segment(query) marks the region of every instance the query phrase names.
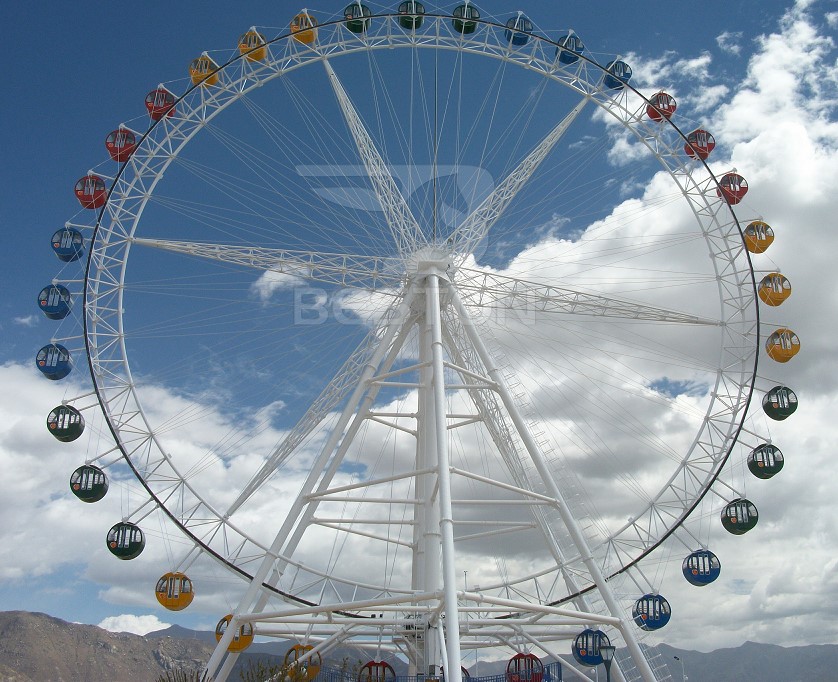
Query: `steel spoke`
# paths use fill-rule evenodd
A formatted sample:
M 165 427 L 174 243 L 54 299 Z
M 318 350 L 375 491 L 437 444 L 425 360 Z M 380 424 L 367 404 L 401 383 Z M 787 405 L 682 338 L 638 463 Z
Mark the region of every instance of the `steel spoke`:
M 452 237 L 452 246 L 453 252 L 463 258 L 472 253 L 517 194 L 522 189 L 541 163 L 555 146 L 589 101 L 585 98 L 571 110 L 568 114 L 528 155 L 458 227 Z
M 701 317 L 650 305 L 568 288 L 558 287 L 461 267 L 457 273 L 466 277 L 457 281 L 457 288 L 462 294 L 463 301 L 470 306 L 491 307 L 532 312 L 561 313 L 601 317 L 709 326 L 718 326 L 722 324 L 719 320 Z
M 212 243 L 150 239 L 132 239 L 133 244 L 242 266 L 265 272 L 271 272 L 298 278 L 305 281 L 313 281 L 371 290 L 378 290 L 399 286 L 404 276 L 398 272 L 402 262 L 398 259 L 304 251 Z
M 406 255 L 416 250 L 421 232 L 420 228 L 407 203 L 398 188 L 387 165 L 377 150 L 373 141 L 329 62 L 324 60 L 324 64 L 330 81 L 354 140 L 388 224 L 399 254 Z

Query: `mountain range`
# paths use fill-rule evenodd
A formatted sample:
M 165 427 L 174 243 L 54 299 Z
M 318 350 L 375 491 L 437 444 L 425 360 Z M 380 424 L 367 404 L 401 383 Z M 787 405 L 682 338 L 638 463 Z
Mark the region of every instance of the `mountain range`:
M 126 633 L 113 633 L 91 625 L 69 623 L 44 614 L 16 611 L 0 612 L 0 682 L 155 682 L 160 676 L 177 669 L 200 670 L 215 648 L 214 633 L 194 631 L 175 626 L 143 636 Z M 785 647 L 747 642 L 742 646 L 705 653 L 681 650 L 662 644 L 656 648 L 669 664 L 673 682 L 682 681 L 682 662 L 685 682 L 838 682 L 838 645 L 814 645 L 798 647 Z M 291 642 L 255 643 L 240 659 L 229 680 L 240 680 L 240 672 L 257 660 L 269 665 L 281 662 Z M 334 651 L 327 662 L 337 666 L 347 659 L 354 665 L 364 660 L 365 653 L 347 648 Z M 504 661 L 481 663 L 481 675 L 502 673 Z M 392 661 L 399 673 L 404 673 L 404 663 Z

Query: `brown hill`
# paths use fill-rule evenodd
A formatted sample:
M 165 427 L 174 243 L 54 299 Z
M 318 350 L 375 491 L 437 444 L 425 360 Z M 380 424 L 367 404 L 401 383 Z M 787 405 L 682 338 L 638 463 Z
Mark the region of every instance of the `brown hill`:
M 154 682 L 171 669 L 201 670 L 215 647 L 214 634 L 188 630 L 175 626 L 143 637 L 125 633 L 114 634 L 91 625 L 72 624 L 43 614 L 23 612 L 0 612 L 0 682 Z M 838 680 L 838 645 L 814 645 L 799 647 L 786 647 L 748 642 L 737 648 L 704 653 L 675 649 L 661 643 L 657 648 L 669 665 L 673 680 L 681 680 L 680 663 L 684 664 L 684 676 L 692 682 L 741 682 L 755 680 L 762 682 L 801 682 L 805 680 L 829 681 Z M 272 665 L 281 663 L 289 642 L 273 642 L 269 644 L 255 644 L 240 658 L 229 679 L 241 680 L 240 672 L 256 662 Z M 368 655 L 352 649 L 339 648 L 331 652 L 332 661 L 343 662 L 351 667 Z M 487 662 L 480 663 L 480 675 L 503 674 L 505 662 Z M 406 674 L 404 662 L 390 658 L 398 674 Z
M 43 614 L 13 611 L 0 613 L 0 682 L 153 682 L 162 674 L 175 668 L 200 669 L 213 651 L 214 643 L 167 637 L 148 638 L 126 633 L 112 633 L 92 625 L 72 624 Z

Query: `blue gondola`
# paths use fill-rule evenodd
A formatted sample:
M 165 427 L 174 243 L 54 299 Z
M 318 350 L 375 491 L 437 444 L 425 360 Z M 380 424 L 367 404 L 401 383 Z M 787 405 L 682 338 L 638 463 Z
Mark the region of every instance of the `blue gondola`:
M 603 646 L 610 646 L 610 640 L 604 632 L 598 630 L 586 629 L 576 637 L 572 646 L 572 653 L 574 658 L 580 665 L 592 667 L 600 665 L 603 661 L 600 649 Z
M 79 259 L 84 252 L 84 240 L 80 232 L 74 228 L 65 227 L 55 232 L 52 237 L 52 247 L 57 257 L 64 262 L 71 262 Z
M 758 520 L 758 512 L 756 506 L 750 501 L 744 498 L 739 498 L 728 503 L 721 513 L 721 519 L 723 527 L 732 534 L 737 535 L 741 535 L 756 527 Z
M 646 594 L 635 602 L 632 612 L 632 616 L 635 622 L 641 629 L 649 631 L 659 629 L 663 627 L 669 622 L 671 615 L 671 608 L 669 603 L 665 598 L 660 595 L 652 594 Z
M 782 453 L 776 446 L 769 444 L 763 444 L 754 449 L 749 455 L 747 459 L 747 464 L 751 473 L 758 478 L 763 479 L 769 479 L 781 471 L 784 464 L 784 458 Z
M 51 380 L 60 380 L 67 376 L 72 370 L 72 364 L 69 351 L 63 346 L 59 344 L 48 344 L 40 349 L 36 356 L 36 367 L 43 373 L 45 377 Z
M 123 560 L 128 560 L 136 558 L 143 550 L 145 546 L 145 539 L 142 530 L 137 526 L 130 522 L 121 522 L 114 525 L 107 534 L 106 543 L 108 550 L 116 557 Z
M 80 500 L 87 503 L 93 503 L 102 499 L 107 493 L 109 486 L 109 482 L 105 473 L 99 468 L 93 465 L 87 464 L 76 469 L 70 477 L 70 488 L 72 493 Z
M 506 24 L 505 35 L 505 39 L 514 46 L 521 46 L 527 43 L 533 30 L 533 23 L 519 11 L 518 15 L 509 19 Z
M 38 296 L 38 303 L 41 310 L 49 319 L 58 320 L 65 318 L 70 313 L 71 295 L 69 290 L 60 285 L 50 285 L 41 290 Z
M 568 65 L 576 62 L 580 58 L 579 56 L 584 50 L 584 45 L 580 38 L 576 34 L 571 32 L 557 41 L 556 55 L 561 63 Z
M 425 13 L 425 9 L 423 4 L 414 0 L 408 0 L 400 4 L 398 8 L 399 18 L 399 23 L 401 27 L 407 30 L 415 30 L 421 27 Z
M 697 550 L 686 557 L 682 564 L 682 572 L 687 581 L 693 585 L 698 586 L 704 586 L 713 582 L 719 577 L 721 570 L 720 562 L 717 556 L 712 552 L 708 550 Z
M 606 73 L 603 81 L 606 87 L 613 89 L 621 89 L 630 79 L 632 75 L 632 70 L 630 66 L 621 60 L 615 60 L 606 65 Z
M 50 412 L 47 418 L 47 427 L 50 433 L 58 440 L 62 442 L 72 442 L 82 435 L 85 427 L 85 423 L 82 415 L 76 408 L 66 405 L 59 405 Z

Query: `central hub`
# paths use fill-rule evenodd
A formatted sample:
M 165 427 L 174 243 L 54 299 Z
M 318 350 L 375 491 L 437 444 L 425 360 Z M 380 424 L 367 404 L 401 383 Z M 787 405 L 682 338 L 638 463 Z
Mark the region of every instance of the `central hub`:
M 452 255 L 448 249 L 440 246 L 427 245 L 407 256 L 405 265 L 408 278 L 412 279 L 433 274 L 449 280 L 453 277 L 455 267 Z

